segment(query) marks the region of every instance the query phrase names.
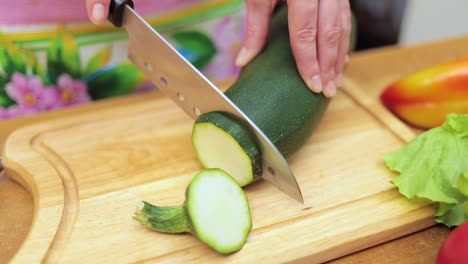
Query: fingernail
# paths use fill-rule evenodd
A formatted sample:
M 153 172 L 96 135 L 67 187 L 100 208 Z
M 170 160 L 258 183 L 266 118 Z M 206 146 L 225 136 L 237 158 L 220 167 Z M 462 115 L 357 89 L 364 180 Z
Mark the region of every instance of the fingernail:
M 248 62 L 248 57 L 249 53 L 247 49 L 244 46 L 240 51 L 236 59 L 236 66 L 241 67 L 245 66 Z
M 320 76 L 316 75 L 315 75 L 311 78 L 310 83 L 307 83 L 307 86 L 313 91 L 317 93 L 320 93 L 322 90 L 322 85 Z
M 327 97 L 333 97 L 336 93 L 336 87 L 333 81 L 329 81 L 327 85 L 324 90 L 324 95 Z
M 91 14 L 92 18 L 95 23 L 99 23 L 105 20 L 105 8 L 104 4 L 100 3 L 96 3 L 92 8 L 92 12 Z

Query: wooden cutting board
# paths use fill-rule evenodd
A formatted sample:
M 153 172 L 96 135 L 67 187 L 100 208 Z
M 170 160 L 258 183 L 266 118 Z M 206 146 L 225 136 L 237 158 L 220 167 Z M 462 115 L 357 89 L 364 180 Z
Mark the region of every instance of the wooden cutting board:
M 300 152 L 293 156 L 289 161 L 303 192 L 305 204 L 299 204 L 265 181 L 261 181 L 245 188 L 250 202 L 253 224 L 253 229 L 243 250 L 228 256 L 219 255 L 189 235 L 170 235 L 149 231 L 131 218 L 138 201 L 143 200 L 160 205 L 172 205 L 183 201 L 185 188 L 192 177 L 202 168 L 197 160 L 190 140 L 192 121 L 165 96 L 154 92 L 138 96 L 132 103 L 71 118 L 64 118 L 23 128 L 11 134 L 4 146 L 3 161 L 9 175 L 27 187 L 33 194 L 36 211 L 29 235 L 11 263 L 59 262 L 64 263 L 147 263 L 227 262 L 260 263 L 303 261 L 308 263 L 323 262 L 434 225 L 431 219 L 434 209 L 432 205 L 404 199 L 389 181 L 395 176 L 386 169 L 380 154 L 400 147 L 414 136 L 413 132 L 385 110 L 376 100 L 372 99 L 351 80 L 345 79 L 345 86 L 332 101 L 317 131 Z

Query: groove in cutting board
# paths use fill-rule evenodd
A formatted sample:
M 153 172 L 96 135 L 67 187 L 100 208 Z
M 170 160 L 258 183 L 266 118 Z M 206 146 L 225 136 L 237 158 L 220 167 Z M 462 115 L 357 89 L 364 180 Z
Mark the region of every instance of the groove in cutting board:
M 31 143 L 32 148 L 43 156 L 55 169 L 62 182 L 64 199 L 63 204 L 63 213 L 56 233 L 50 245 L 44 258 L 44 262 L 49 263 L 54 263 L 58 262 L 69 238 L 75 224 L 79 211 L 79 191 L 75 177 L 68 165 L 59 155 L 42 143 L 42 134 L 38 134 L 38 136 L 32 138 Z
M 342 89 L 355 103 L 363 108 L 381 124 L 394 134 L 399 139 L 406 143 L 410 141 L 415 137 L 415 133 L 405 125 L 395 116 L 388 111 L 382 104 L 378 103 L 365 94 L 354 81 L 345 77 L 344 83 L 346 83 Z

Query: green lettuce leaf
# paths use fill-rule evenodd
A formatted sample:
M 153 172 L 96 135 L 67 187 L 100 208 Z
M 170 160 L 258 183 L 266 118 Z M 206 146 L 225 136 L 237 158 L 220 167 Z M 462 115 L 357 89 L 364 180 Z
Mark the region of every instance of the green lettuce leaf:
M 453 226 L 457 226 L 465 222 L 466 219 L 468 219 L 468 201 L 464 201 L 466 202 L 461 202 L 456 204 L 452 204 L 440 203 L 438 210 L 434 215 L 434 219 L 436 222 L 444 224 L 450 227 Z
M 392 181 L 398 188 L 401 193 L 408 198 L 424 198 L 434 202 L 440 203 L 439 211 L 435 214 L 435 220 L 450 226 L 460 222 L 460 218 L 467 219 L 463 211 L 464 205 L 467 200 L 468 188 L 468 115 L 449 114 L 442 126 L 426 131 L 401 148 L 392 152 L 382 155 L 388 168 L 400 174 Z

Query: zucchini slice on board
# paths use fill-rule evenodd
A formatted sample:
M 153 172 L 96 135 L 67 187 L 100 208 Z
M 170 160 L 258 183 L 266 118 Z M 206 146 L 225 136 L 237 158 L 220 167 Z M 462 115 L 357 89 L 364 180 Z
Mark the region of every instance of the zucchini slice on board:
M 191 181 L 186 190 L 186 201 L 181 205 L 161 207 L 143 201 L 139 205 L 135 214 L 134 219 L 138 221 L 145 226 L 152 230 L 167 233 L 190 233 L 209 246 L 218 252 L 223 254 L 227 254 L 235 252 L 241 249 L 245 243 L 252 227 L 250 211 L 248 200 L 244 192 L 235 179 L 221 169 L 205 169 L 198 173 Z
M 267 43 L 263 51 L 242 70 L 236 81 L 225 93 L 266 135 L 286 158 L 290 156 L 301 148 L 313 133 L 321 120 L 330 100 L 321 93 L 314 93 L 306 85 L 298 72 L 290 45 L 288 28 L 287 5 L 283 4 L 275 13 L 273 17 Z M 226 113 L 209 112 L 200 116 L 194 124 L 192 134 L 192 141 L 199 160 L 205 168 L 222 168 L 236 179 L 240 185 L 244 186 L 256 180 L 262 173 L 262 160 L 261 151 L 254 135 L 247 126 L 242 125 L 241 121 Z
M 201 116 L 196 121 L 193 131 L 193 144 L 199 160 L 205 168 L 221 168 L 226 171 L 236 179 L 241 186 L 247 185 L 254 180 L 253 176 L 261 173 L 261 166 L 262 162 L 258 144 L 254 135 L 250 133 L 246 126 L 239 120 L 228 114 L 219 112 L 212 112 Z

